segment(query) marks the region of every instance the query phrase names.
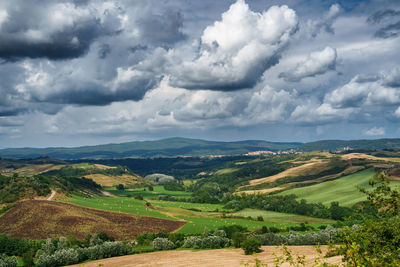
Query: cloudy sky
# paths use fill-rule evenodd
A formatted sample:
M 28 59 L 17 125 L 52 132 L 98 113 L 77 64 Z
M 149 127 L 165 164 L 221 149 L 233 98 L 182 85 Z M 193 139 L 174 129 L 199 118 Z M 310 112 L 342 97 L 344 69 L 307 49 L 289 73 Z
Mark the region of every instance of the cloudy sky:
M 45 146 L 73 146 L 137 140 L 149 140 L 175 136 L 220 140 L 260 139 L 274 141 L 308 141 L 324 139 L 350 139 L 400 137 L 400 1 L 375 0 L 371 1 L 287 0 L 128 0 L 1 0 L 0 5 L 0 147 Z

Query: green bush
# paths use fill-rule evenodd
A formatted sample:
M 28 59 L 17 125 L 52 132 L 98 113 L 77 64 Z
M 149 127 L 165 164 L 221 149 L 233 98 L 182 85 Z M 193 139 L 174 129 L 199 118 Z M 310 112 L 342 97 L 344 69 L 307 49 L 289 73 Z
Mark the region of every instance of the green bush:
M 206 229 L 202 236 L 190 236 L 186 238 L 185 239 L 183 245 L 184 248 L 188 248 L 201 249 L 211 248 L 215 249 L 227 247 L 230 245 L 230 240 L 226 237 L 226 233 L 222 230 L 217 230 L 213 233 L 210 232 Z
M 258 240 L 254 238 L 249 238 L 244 241 L 243 242 L 241 246 L 244 251 L 246 255 L 252 255 L 250 254 L 261 252 L 260 248 L 261 246 L 261 242 Z
M 236 248 L 240 248 L 244 240 L 245 241 L 246 239 L 246 235 L 244 233 L 240 232 L 235 232 L 232 237 L 232 240 L 233 244 Z
M 170 250 L 175 248 L 175 244 L 167 238 L 156 238 L 152 241 L 152 245 L 155 250 Z
M 1 254 L 0 257 L 0 267 L 16 267 L 18 266 L 18 262 L 16 258 L 17 257 L 8 257 L 7 255 L 3 254 Z

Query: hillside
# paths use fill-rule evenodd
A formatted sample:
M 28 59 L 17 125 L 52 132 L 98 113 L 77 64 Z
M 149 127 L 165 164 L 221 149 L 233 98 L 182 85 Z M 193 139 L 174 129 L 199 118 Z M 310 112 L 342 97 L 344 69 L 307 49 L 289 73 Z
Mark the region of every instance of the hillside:
M 310 142 L 300 145 L 298 149 L 301 151 L 330 151 L 341 150 L 345 148 L 350 148 L 354 150 L 363 150 L 367 151 L 382 150 L 386 149 L 391 150 L 400 150 L 400 139 L 378 139 L 374 140 L 325 140 Z
M 60 159 L 105 159 L 137 157 L 164 157 L 187 156 L 224 155 L 237 155 L 260 150 L 276 151 L 293 149 L 304 152 L 317 151 L 335 151 L 350 148 L 357 151 L 396 150 L 400 150 L 400 139 L 353 140 L 324 140 L 306 143 L 292 142 L 271 142 L 260 140 L 249 140 L 232 142 L 210 141 L 197 139 L 181 138 L 169 138 L 153 141 L 139 141 L 116 144 L 109 144 L 68 148 L 64 147 L 36 148 L 14 148 L 0 149 L 0 157 L 7 158 L 25 158 L 50 157 Z
M 367 199 L 366 195 L 360 192 L 358 188 L 369 188 L 369 182 L 374 176 L 376 172 L 372 169 L 368 169 L 353 174 L 342 177 L 338 179 L 300 188 L 294 188 L 278 194 L 281 195 L 286 195 L 295 194 L 300 199 L 304 199 L 309 202 L 320 203 L 327 205 L 334 201 L 339 202 L 341 206 L 346 206 L 350 207 L 359 202 L 364 201 Z M 392 186 L 400 185 L 400 182 L 396 181 L 391 181 Z
M 102 187 L 108 187 L 122 184 L 127 188 L 147 185 L 151 183 L 122 166 L 109 166 L 98 164 L 83 163 L 75 164 L 67 164 L 66 162 L 55 160 L 48 158 L 41 158 L 32 160 L 24 160 L 0 159 L 0 203 L 8 203 L 23 199 L 32 199 L 38 197 L 44 197 L 50 194 L 52 189 L 60 193 L 68 194 L 72 193 L 80 195 L 97 195 L 102 193 Z
M 192 155 L 196 156 L 203 155 L 223 155 L 242 154 L 250 151 L 265 150 L 284 150 L 296 147 L 302 143 L 284 143 L 253 140 L 233 142 L 222 142 L 183 138 L 169 138 L 155 141 L 140 141 L 117 144 L 111 144 L 92 146 L 85 146 L 73 148 L 66 148 L 62 147 L 52 148 L 12 148 L 0 150 L 0 157 L 9 158 L 32 158 L 44 156 L 61 159 L 99 158 L 113 158 L 136 157 L 170 156 L 187 155 Z
M 6 234 L 10 237 L 14 237 L 32 239 L 39 239 L 54 238 L 62 236 L 74 235 L 79 239 L 83 239 L 89 234 L 104 232 L 118 240 L 131 240 L 140 234 L 147 233 L 170 232 L 175 230 L 184 225 L 186 223 L 179 221 L 173 221 L 162 219 L 100 210 L 77 206 L 70 204 L 50 201 L 30 200 L 17 203 L 9 212 L 0 217 L 0 226 L 1 232 Z

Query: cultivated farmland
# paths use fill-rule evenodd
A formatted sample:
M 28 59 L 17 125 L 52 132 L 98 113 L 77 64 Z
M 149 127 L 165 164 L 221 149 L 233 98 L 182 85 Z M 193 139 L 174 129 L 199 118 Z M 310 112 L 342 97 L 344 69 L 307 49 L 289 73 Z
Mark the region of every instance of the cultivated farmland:
M 179 221 L 166 220 L 158 218 L 132 215 L 128 214 L 87 208 L 69 204 L 51 201 L 30 200 L 17 203 L 13 209 L 0 217 L 0 226 L 1 232 L 6 234 L 10 237 L 26 238 L 31 239 L 44 239 L 50 237 L 54 238 L 62 236 L 74 235 L 79 239 L 83 239 L 89 234 L 104 232 L 114 237 L 118 240 L 131 240 L 140 234 L 147 233 L 170 232 L 178 229 L 186 223 Z

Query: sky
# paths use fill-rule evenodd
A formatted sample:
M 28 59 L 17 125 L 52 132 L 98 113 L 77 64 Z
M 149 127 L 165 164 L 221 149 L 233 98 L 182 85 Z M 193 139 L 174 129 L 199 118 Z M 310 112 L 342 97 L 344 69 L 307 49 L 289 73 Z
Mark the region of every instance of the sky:
M 255 139 L 273 141 L 290 141 L 303 142 L 326 139 L 370 139 L 400 137 L 400 0 L 353 1 L 305 0 L 111 0 L 1 0 L 0 5 L 0 148 L 19 147 L 79 146 L 174 137 L 183 137 L 225 141 Z

